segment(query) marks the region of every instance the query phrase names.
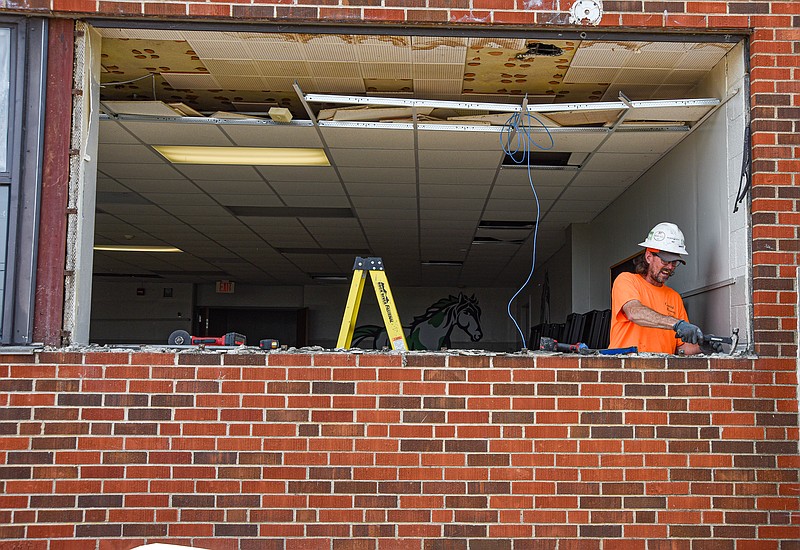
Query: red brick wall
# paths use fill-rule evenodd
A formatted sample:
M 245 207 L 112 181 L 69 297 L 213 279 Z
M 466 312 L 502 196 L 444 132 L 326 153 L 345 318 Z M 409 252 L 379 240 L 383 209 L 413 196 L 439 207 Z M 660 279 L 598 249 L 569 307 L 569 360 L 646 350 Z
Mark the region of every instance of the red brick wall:
M 751 80 L 753 167 L 752 214 L 755 351 L 762 357 L 797 357 L 797 266 L 800 262 L 800 180 L 800 69 L 800 0 L 691 1 L 604 0 L 604 16 L 598 30 L 640 30 L 674 32 L 734 31 L 751 33 Z M 219 1 L 188 1 L 164 2 L 72 0 L 0 0 L 0 6 L 12 11 L 79 16 L 87 14 L 115 17 L 135 16 L 156 19 L 190 18 L 194 20 L 292 22 L 449 24 L 457 26 L 516 25 L 543 28 L 568 28 L 568 12 L 573 0 L 329 0 Z
M 98 352 L 92 353 L 44 352 L 31 356 L 0 356 L 0 548 L 127 548 L 158 540 L 217 549 L 391 549 L 546 549 L 561 548 L 790 549 L 800 540 L 800 500 L 796 363 L 786 359 L 625 359 L 417 354 L 280 353 L 243 355 Z

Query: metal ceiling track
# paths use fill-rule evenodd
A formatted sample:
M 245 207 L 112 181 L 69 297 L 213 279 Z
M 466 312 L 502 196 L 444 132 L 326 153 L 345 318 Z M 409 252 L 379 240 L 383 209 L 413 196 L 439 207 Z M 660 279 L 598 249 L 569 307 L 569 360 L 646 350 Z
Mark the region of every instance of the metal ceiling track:
M 416 108 L 422 107 L 461 110 L 471 110 L 510 113 L 522 112 L 522 105 L 499 103 L 469 102 L 399 98 L 351 96 L 326 94 L 305 94 L 302 98 L 308 103 L 335 103 L 349 105 L 365 105 L 396 106 Z M 573 111 L 625 110 L 643 108 L 670 108 L 681 107 L 714 106 L 719 104 L 721 100 L 714 98 L 702 98 L 699 99 L 623 101 L 607 102 L 547 104 L 531 104 L 527 106 L 527 111 L 537 113 Z

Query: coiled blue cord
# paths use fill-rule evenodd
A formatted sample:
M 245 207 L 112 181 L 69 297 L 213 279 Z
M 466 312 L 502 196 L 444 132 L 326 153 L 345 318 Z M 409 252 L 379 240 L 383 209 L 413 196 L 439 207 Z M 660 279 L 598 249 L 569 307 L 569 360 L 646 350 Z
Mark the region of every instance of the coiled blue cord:
M 532 146 L 542 150 L 548 150 L 554 147 L 554 139 L 548 128 L 540 119 L 528 112 L 526 107 L 523 112 L 515 112 L 503 126 L 500 135 L 501 148 L 517 164 L 526 163 L 529 182 L 536 204 L 536 216 L 533 239 L 533 247 L 530 271 L 525 281 L 510 299 L 507 305 L 507 312 L 521 337 L 523 349 L 527 347 L 525 336 L 511 310 L 512 303 L 530 282 L 533 276 L 536 258 L 536 252 L 540 214 L 540 202 L 533 181 L 531 171 L 531 154 Z M 534 120 L 543 127 L 550 141 L 550 146 L 541 146 L 533 140 L 531 129 L 531 121 Z M 521 150 L 522 158 L 516 156 Z M 522 104 L 527 106 L 527 100 Z

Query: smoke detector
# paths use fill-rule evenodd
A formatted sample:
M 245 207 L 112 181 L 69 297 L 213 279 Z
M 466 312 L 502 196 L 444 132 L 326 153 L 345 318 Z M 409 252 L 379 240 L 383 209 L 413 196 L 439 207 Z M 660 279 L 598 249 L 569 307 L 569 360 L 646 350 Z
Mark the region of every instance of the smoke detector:
M 587 24 L 595 26 L 599 24 L 603 14 L 602 4 L 602 0 L 577 0 L 569 10 L 570 14 L 569 22 L 573 24 Z

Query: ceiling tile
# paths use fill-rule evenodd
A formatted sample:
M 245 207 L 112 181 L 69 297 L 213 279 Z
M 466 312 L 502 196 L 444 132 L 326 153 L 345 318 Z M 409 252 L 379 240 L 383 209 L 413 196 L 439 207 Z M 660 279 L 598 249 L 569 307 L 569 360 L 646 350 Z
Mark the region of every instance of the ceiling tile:
M 614 81 L 620 69 L 615 67 L 607 68 L 597 67 L 593 65 L 589 67 L 580 67 L 572 65 L 567 71 L 563 81 L 565 84 L 574 83 L 584 83 L 597 84 L 610 83 Z
M 598 151 L 605 153 L 652 153 L 663 154 L 676 144 L 687 135 L 687 132 L 677 131 L 658 131 L 656 132 L 617 132 L 611 135 Z
M 188 205 L 192 206 L 211 205 L 217 205 L 216 201 L 204 193 L 199 193 L 183 194 L 161 193 L 144 193 L 141 195 L 154 204 L 163 206 L 170 205 Z
M 346 127 L 334 127 L 322 126 L 321 131 L 323 136 L 330 147 L 341 148 L 374 149 L 378 148 L 395 149 L 406 149 L 413 150 L 414 144 L 414 135 L 412 130 L 393 129 L 387 130 L 364 128 L 358 128 L 354 126 Z
M 310 194 L 306 195 L 281 195 L 287 206 L 296 207 L 306 206 L 311 207 L 336 207 L 347 208 L 351 206 L 346 196 L 342 195 L 317 195 Z
M 245 48 L 243 42 L 236 40 L 216 40 L 212 41 L 200 40 L 190 37 L 188 42 L 192 49 L 201 60 L 206 59 L 217 59 L 240 60 L 249 58 L 249 53 Z
M 648 168 L 660 158 L 661 154 L 641 154 L 597 153 L 589 162 L 586 168 L 593 171 L 604 171 L 617 172 L 622 168 L 631 171 L 643 171 Z
M 336 196 L 344 197 L 344 193 L 341 186 L 338 182 L 334 183 L 321 183 L 310 181 L 294 181 L 290 182 L 271 182 L 272 186 L 278 194 L 284 197 L 293 196 L 306 197 L 319 196 L 323 196 L 328 198 Z
M 405 150 L 379 149 L 371 150 L 366 153 L 362 150 L 354 149 L 331 149 L 331 162 L 340 167 L 357 167 L 366 164 L 370 164 L 382 167 L 390 167 L 411 168 L 415 167 L 415 157 L 413 151 Z
M 676 68 L 691 69 L 705 69 L 709 70 L 715 66 L 727 53 L 733 46 L 732 44 L 706 43 L 708 44 L 697 44 L 682 57 Z
M 215 60 L 209 59 L 204 61 L 204 64 L 211 74 L 216 78 L 224 76 L 260 76 L 261 74 L 253 61 L 249 60 Z
M 529 200 L 533 199 L 533 191 L 529 185 L 499 185 L 492 188 L 491 199 L 498 199 Z M 540 201 L 554 199 L 560 194 L 563 189 L 561 186 L 548 186 L 536 185 L 535 188 Z
M 301 61 L 305 59 L 303 49 L 299 43 L 282 41 L 278 42 L 259 41 L 248 41 L 244 42 L 244 46 L 252 59 L 256 60 L 275 61 Z
M 624 67 L 650 68 L 667 69 L 675 67 L 682 56 L 673 51 L 660 51 L 656 50 L 644 51 L 640 49 L 634 51 L 632 55 L 626 57 L 624 63 Z
M 420 150 L 447 150 L 470 151 L 501 150 L 500 134 L 496 132 L 489 132 L 481 131 L 481 126 L 476 126 L 474 131 L 421 130 L 418 131 L 418 141 Z
M 150 145 L 205 145 L 209 146 L 228 145 L 229 141 L 218 126 L 207 124 L 176 123 L 154 122 L 125 121 L 120 123 L 144 143 Z
M 458 82 L 458 94 L 460 91 L 464 70 L 463 60 L 458 64 L 433 63 L 417 64 L 413 65 L 413 79 L 447 80 L 454 80 Z
M 623 192 L 625 188 L 620 186 L 599 186 L 595 185 L 588 187 L 573 185 L 566 189 L 562 198 L 568 200 L 584 200 L 590 198 L 602 201 L 609 202 L 614 200 Z
M 366 92 L 366 87 L 364 81 L 360 77 L 356 78 L 330 78 L 314 77 L 314 87 L 321 93 L 346 94 L 361 94 Z
M 553 212 L 571 212 L 594 213 L 598 212 L 607 206 L 608 201 L 604 200 L 590 200 L 587 196 L 586 200 L 582 199 L 576 200 L 562 198 L 554 203 L 550 211 Z
M 614 82 L 616 84 L 636 84 L 644 82 L 649 85 L 662 83 L 667 77 L 671 71 L 667 69 L 639 68 L 623 68 L 618 73 Z
M 141 164 L 119 163 L 102 163 L 98 165 L 98 169 L 106 175 L 120 181 L 134 174 L 137 179 L 160 180 L 181 180 L 185 179 L 183 175 L 173 168 L 174 167 L 165 163 L 161 164 Z
M 253 195 L 269 195 L 273 194 L 267 183 L 261 180 L 242 181 L 229 179 L 224 179 L 220 180 L 198 181 L 196 185 L 211 195 L 218 196 L 232 196 L 230 197 Z
M 415 93 L 436 97 L 440 96 L 453 97 L 460 95 L 462 86 L 461 80 L 452 79 L 448 80 L 418 79 L 414 79 L 414 89 Z
M 221 205 L 226 206 L 283 206 L 283 201 L 276 195 L 272 194 L 238 195 L 232 195 L 225 193 L 214 197 Z
M 326 61 L 324 62 L 311 62 L 307 64 L 309 75 L 318 78 L 327 78 L 362 79 L 360 69 L 357 63 L 349 62 L 334 62 Z
M 450 185 L 422 184 L 419 189 L 420 198 L 445 198 L 457 196 L 457 197 L 475 199 L 485 199 L 489 190 L 489 186 L 461 186 L 457 189 Z
M 315 167 L 299 166 L 295 167 L 277 166 L 260 166 L 255 169 L 265 178 L 270 182 L 308 182 L 331 183 L 339 183 L 335 170 L 331 167 Z
M 502 157 L 502 153 L 498 151 L 472 151 L 467 155 L 459 155 L 454 158 L 453 152 L 445 151 L 423 150 L 419 152 L 419 160 L 420 168 L 429 168 L 427 169 L 442 168 L 452 166 L 460 169 L 467 168 L 482 168 L 491 167 L 494 163 L 499 164 Z
M 248 181 L 257 181 L 262 179 L 257 170 L 250 166 L 207 165 L 192 165 L 184 164 L 175 166 L 181 173 L 185 174 L 187 178 L 202 181 L 212 181 L 216 180 L 221 181 L 231 180 Z
M 125 125 L 115 121 L 105 120 L 101 120 L 99 124 L 100 132 L 103 134 L 102 143 L 107 144 L 127 144 L 138 143 L 138 140 L 127 131 Z
M 390 60 L 382 63 L 362 63 L 359 65 L 362 78 L 367 79 L 391 80 L 404 79 L 412 79 L 412 66 L 410 62 L 404 63 L 394 60 Z
M 233 145 L 248 147 L 307 147 L 316 148 L 321 146 L 319 137 L 315 129 L 310 126 L 276 125 L 252 125 L 230 124 L 220 126 L 221 131 L 230 136 Z
M 480 210 L 475 210 L 463 211 L 456 209 L 450 209 L 438 210 L 420 210 L 419 215 L 420 219 L 430 220 L 434 219 L 447 220 L 455 220 L 476 226 L 481 216 Z
M 169 84 L 172 88 L 182 90 L 203 90 L 218 89 L 221 87 L 216 79 L 212 75 L 204 73 L 189 73 L 167 72 L 162 72 L 161 75 Z
M 589 132 L 577 132 L 571 129 L 565 130 L 553 129 L 550 134 L 552 140 L 547 134 L 537 130 L 532 136 L 533 142 L 539 146 L 532 149 L 535 150 L 541 150 L 557 152 L 591 152 L 605 139 L 607 132 L 594 129 Z
M 355 49 L 359 60 L 363 62 L 376 62 L 411 63 L 411 38 L 403 36 L 364 36 L 359 38 L 355 45 Z
M 416 171 L 412 168 L 385 168 L 378 166 L 372 166 L 368 167 L 344 167 L 339 170 L 345 183 L 356 182 L 391 181 L 398 183 L 416 183 Z
M 341 35 L 312 35 L 302 46 L 304 57 L 307 61 L 355 63 L 358 60 L 355 47 L 348 37 Z
M 420 198 L 419 203 L 421 210 L 434 210 L 441 211 L 450 210 L 480 212 L 485 204 L 484 199 L 477 199 L 463 198 L 454 193 L 452 197 L 442 197 Z
M 164 164 L 164 159 L 147 146 L 139 144 L 107 144 L 103 143 L 98 146 L 98 162 L 103 163 L 114 163 L 118 162 L 123 163 L 135 158 L 139 162 L 143 164 Z
M 225 76 L 219 75 L 215 77 L 219 85 L 218 87 L 232 90 L 251 91 L 255 91 L 273 89 L 273 86 L 265 79 L 259 76 Z
M 254 64 L 258 71 L 257 74 L 267 77 L 286 77 L 290 78 L 303 77 L 307 77 L 311 75 L 310 67 L 308 63 L 304 61 L 288 61 L 266 60 L 255 61 Z
M 582 68 L 613 68 L 623 66 L 628 59 L 633 56 L 637 45 L 633 45 L 605 42 L 596 42 L 589 44 L 584 41 L 574 55 L 571 63 L 571 67 Z
M 625 188 L 634 182 L 641 174 L 641 172 L 629 171 L 622 171 L 602 172 L 583 170 L 575 179 L 570 187 L 584 187 L 591 188 L 595 186 L 604 187 L 604 186 Z
M 421 168 L 419 172 L 421 185 L 430 183 L 444 185 L 490 185 L 494 180 L 496 172 L 496 168 L 486 169 L 488 166 L 483 169 L 447 168 Z M 499 157 L 496 162 L 499 164 Z
M 525 188 L 529 188 L 531 179 L 536 187 L 563 187 L 576 176 L 577 170 L 533 170 L 529 180 L 528 170 L 524 168 L 507 168 L 500 171 L 496 184 L 499 186 L 519 186 Z
M 371 183 L 349 183 L 346 185 L 347 191 L 351 196 L 359 196 L 368 197 L 372 196 L 395 197 L 415 197 L 417 193 L 417 186 L 414 184 L 387 183 L 383 182 L 379 183 L 369 182 Z
M 416 198 L 402 197 L 351 197 L 353 204 L 360 212 L 366 207 L 380 209 L 394 208 L 412 210 L 416 210 L 417 206 L 417 202 Z
M 417 220 L 417 212 L 416 208 L 374 208 L 368 204 L 357 209 L 359 219 L 363 220 L 367 220 L 371 219 L 380 221 L 381 224 L 394 229 L 394 239 L 396 243 L 397 230 L 395 225 L 394 227 L 395 220 Z

